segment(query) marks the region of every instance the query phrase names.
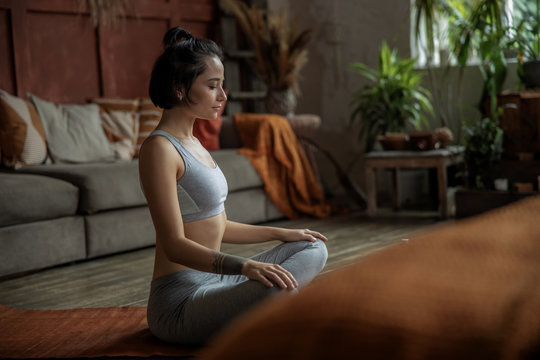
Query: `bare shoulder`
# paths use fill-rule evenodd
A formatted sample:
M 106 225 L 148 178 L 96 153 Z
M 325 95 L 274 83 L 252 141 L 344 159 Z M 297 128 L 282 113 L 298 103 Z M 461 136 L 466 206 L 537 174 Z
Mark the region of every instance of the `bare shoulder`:
M 139 158 L 151 157 L 155 155 L 159 155 L 166 156 L 170 152 L 171 154 L 175 147 L 171 144 L 169 140 L 162 136 L 150 136 L 146 138 L 141 146 L 139 154 Z
M 182 160 L 177 151 L 167 138 L 160 136 L 153 136 L 146 139 L 142 145 L 139 154 L 139 167 L 141 174 L 147 171 L 155 174 L 159 173 L 175 171 L 176 173 L 183 172 L 184 165 Z

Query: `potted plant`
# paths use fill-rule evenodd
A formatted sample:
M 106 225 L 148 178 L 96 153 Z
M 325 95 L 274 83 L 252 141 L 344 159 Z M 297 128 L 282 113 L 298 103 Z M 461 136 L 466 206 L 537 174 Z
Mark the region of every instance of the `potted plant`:
M 517 15 L 515 25 L 510 28 L 511 45 L 517 49 L 518 67 L 518 76 L 526 88 L 536 88 L 540 87 L 540 0 L 528 0 L 515 3 Z
M 353 108 L 350 118 L 351 125 L 357 123 L 361 126 L 359 136 L 361 141 L 365 142 L 365 151 L 371 151 L 379 135 L 391 133 L 390 137 L 396 137 L 396 133 L 400 133 L 408 129 L 420 130 L 424 126 L 428 125 L 425 113 L 432 113 L 433 109 L 430 101 L 431 93 L 420 85 L 421 75 L 413 69 L 415 60 L 410 58 L 401 59 L 396 49 L 391 49 L 384 41 L 379 51 L 377 68 L 373 69 L 362 63 L 356 62 L 351 65 L 353 71 L 368 79 L 371 82 L 353 94 Z
M 489 117 L 485 110 L 486 101 L 492 98 L 493 93 L 499 93 L 502 89 L 507 70 L 506 51 L 509 47 L 504 0 L 415 0 L 412 6 L 415 13 L 414 22 L 414 31 L 417 47 L 422 46 L 428 58 L 428 71 L 430 64 L 429 60 L 434 58 L 436 50 L 435 42 L 443 37 L 448 43 L 448 48 L 452 61 L 447 61 L 446 69 L 442 73 L 448 75 L 450 67 L 458 65 L 459 69 L 458 84 L 454 87 L 458 89 L 455 102 L 460 102 L 462 91 L 463 72 L 472 57 L 476 57 L 476 63 L 483 77 L 484 82 L 481 97 L 477 107 L 483 117 Z M 458 106 L 457 117 L 457 123 L 462 124 L 461 107 Z M 432 85 L 436 89 L 435 82 L 432 78 Z M 457 137 L 459 142 L 461 138 L 459 132 Z
M 485 117 L 473 124 L 467 124 L 464 128 L 466 133 L 464 158 L 466 178 L 465 179 L 467 188 L 472 189 L 486 189 L 491 188 L 492 181 L 489 177 L 490 170 L 501 157 L 503 148 L 503 132 L 499 125 L 499 118 L 501 111 L 495 113 L 490 117 Z
M 296 98 L 299 93 L 299 72 L 307 62 L 308 56 L 307 46 L 312 36 L 312 29 L 298 30 L 292 26 L 283 10 L 277 13 L 263 12 L 254 3 L 249 7 L 243 2 L 236 0 L 221 0 L 221 6 L 232 13 L 254 52 L 255 58 L 253 62 L 254 67 L 267 89 L 266 106 L 268 111 L 282 115 L 293 115 L 296 104 Z

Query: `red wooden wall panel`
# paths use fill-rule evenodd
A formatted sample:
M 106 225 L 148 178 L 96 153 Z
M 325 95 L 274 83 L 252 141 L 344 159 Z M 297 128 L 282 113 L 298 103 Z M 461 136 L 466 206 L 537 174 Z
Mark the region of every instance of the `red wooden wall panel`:
M 14 94 L 16 88 L 14 72 L 12 38 L 10 22 L 11 23 L 10 9 L 0 9 L 0 88 Z
M 23 89 L 46 99 L 64 103 L 72 101 L 83 102 L 90 94 L 98 94 L 100 90 L 100 78 L 97 53 L 97 42 L 96 33 L 89 17 L 62 13 L 29 12 L 27 15 L 28 63 L 27 71 L 18 74 L 21 79 L 20 83 Z
M 94 28 L 87 4 L 81 0 L 0 0 L 0 88 L 23 97 L 28 92 L 57 103 L 84 103 L 88 98 L 98 96 L 130 97 L 147 96 L 148 82 L 153 63 L 162 50 L 161 40 L 168 27 L 179 25 L 186 27 L 196 35 L 216 39 L 217 19 L 217 0 L 131 0 L 132 7 L 125 18 L 112 27 Z
M 100 51 L 103 81 L 103 95 L 108 96 L 135 97 L 146 95 L 152 67 L 156 58 L 162 50 L 162 37 L 169 27 L 169 22 L 165 19 L 128 19 L 122 26 L 122 30 L 106 29 L 100 31 L 100 39 L 108 39 L 101 42 Z

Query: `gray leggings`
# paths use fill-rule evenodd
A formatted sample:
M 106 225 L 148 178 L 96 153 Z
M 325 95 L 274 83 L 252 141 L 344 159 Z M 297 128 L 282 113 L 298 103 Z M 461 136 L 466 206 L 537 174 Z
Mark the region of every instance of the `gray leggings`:
M 168 342 L 189 345 L 201 345 L 205 343 L 231 320 L 265 298 L 282 291 L 276 286 L 268 288 L 258 281 L 250 280 L 242 275 L 220 275 L 189 269 L 165 275 L 152 281 L 147 311 L 148 325 L 154 336 Z M 293 275 L 301 287 L 309 283 L 324 267 L 328 255 L 326 245 L 318 239 L 315 243 L 304 241 L 284 243 L 250 258 L 262 262 L 279 264 Z

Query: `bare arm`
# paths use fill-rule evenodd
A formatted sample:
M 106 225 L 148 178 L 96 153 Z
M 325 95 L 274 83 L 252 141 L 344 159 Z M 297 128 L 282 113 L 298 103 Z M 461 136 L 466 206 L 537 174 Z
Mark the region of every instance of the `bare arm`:
M 224 274 L 242 274 L 253 280 L 258 280 L 270 288 L 275 284 L 284 289 L 293 289 L 298 286 L 296 281 L 292 275 L 278 265 L 258 262 L 244 258 L 223 253 L 206 247 L 186 237 L 181 214 L 180 204 L 178 203 L 176 179 L 183 174 L 185 167 L 184 163 L 170 143 L 161 137 L 155 137 L 147 140 L 139 155 L 139 169 L 141 182 L 155 228 L 157 240 L 163 248 L 168 260 L 200 271 Z M 234 229 L 233 234 L 238 233 Z
M 164 138 L 156 136 L 148 139 L 142 147 L 139 158 L 139 170 L 141 183 L 149 208 L 156 233 L 157 240 L 162 247 L 168 259 L 173 262 L 198 270 L 208 272 L 216 272 L 216 252 L 186 237 L 177 195 L 177 188 L 176 179 L 183 175 L 185 165 L 170 142 Z
M 328 239 L 323 235 L 318 232 L 307 229 L 288 229 L 275 227 L 251 225 L 239 223 L 231 221 L 227 221 L 223 242 L 229 243 L 240 244 L 257 243 L 275 240 L 278 240 L 286 242 L 293 241 L 300 241 L 304 240 L 313 242 L 319 239 L 326 242 Z

